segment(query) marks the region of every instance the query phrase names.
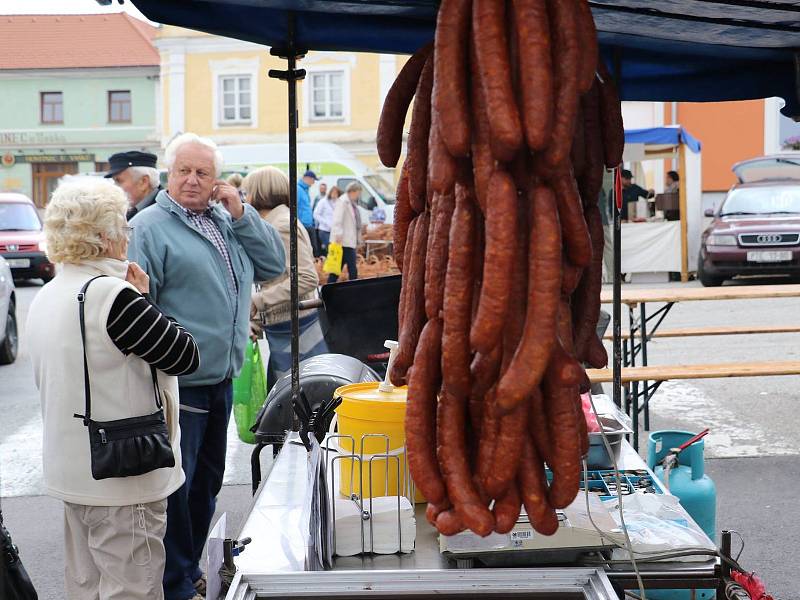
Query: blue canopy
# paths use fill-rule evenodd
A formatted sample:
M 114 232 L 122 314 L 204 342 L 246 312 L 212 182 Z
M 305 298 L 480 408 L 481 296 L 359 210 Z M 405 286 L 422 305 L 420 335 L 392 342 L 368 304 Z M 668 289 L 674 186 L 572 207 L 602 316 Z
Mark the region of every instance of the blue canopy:
M 701 149 L 701 142 L 695 138 L 681 126 L 674 126 L 670 127 L 662 127 L 639 129 L 625 129 L 625 140 L 626 144 L 641 144 L 664 145 L 676 146 L 680 144 L 686 144 L 688 148 L 695 153 L 699 153 Z
M 717 101 L 750 99 L 777 96 L 786 100 L 784 114 L 800 118 L 798 86 L 800 55 L 796 50 L 800 36 L 800 0 L 589 0 L 598 28 L 603 57 L 618 76 L 622 99 L 646 101 Z M 130 0 L 151 20 L 272 46 L 286 46 L 288 13 L 295 14 L 295 38 L 297 47 L 308 49 L 400 53 L 411 53 L 432 38 L 439 0 Z

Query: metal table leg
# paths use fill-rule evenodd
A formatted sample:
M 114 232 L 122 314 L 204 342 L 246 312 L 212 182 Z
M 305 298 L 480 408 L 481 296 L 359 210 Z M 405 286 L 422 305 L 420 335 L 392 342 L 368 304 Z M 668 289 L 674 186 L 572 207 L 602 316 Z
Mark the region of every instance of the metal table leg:
M 632 388 L 632 395 L 633 403 L 631 415 L 633 426 L 633 448 L 638 451 L 639 447 L 639 382 L 633 381 L 630 385 Z M 630 347 L 631 348 L 629 366 L 636 367 L 636 356 L 637 352 L 636 343 L 636 333 L 637 329 L 635 319 L 635 310 L 633 306 L 628 305 L 629 319 L 629 325 Z
M 646 303 L 643 302 L 639 304 L 640 310 L 640 336 L 641 342 L 642 364 L 644 367 L 648 366 L 647 345 L 648 340 L 647 333 Z M 650 431 L 649 410 L 649 404 L 647 395 L 648 385 L 648 381 L 643 381 L 643 389 L 645 390 L 644 415 L 644 431 Z

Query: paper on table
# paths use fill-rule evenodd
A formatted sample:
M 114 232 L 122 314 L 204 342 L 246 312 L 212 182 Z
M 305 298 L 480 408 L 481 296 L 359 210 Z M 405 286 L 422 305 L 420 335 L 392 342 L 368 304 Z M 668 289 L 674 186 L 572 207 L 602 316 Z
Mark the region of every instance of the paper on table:
M 364 550 L 380 554 L 392 554 L 397 552 L 399 544 L 398 533 L 397 496 L 372 498 L 372 513 L 369 521 L 363 521 Z M 352 556 L 362 553 L 362 516 L 355 502 L 338 498 L 335 502 L 335 540 L 336 554 L 340 556 Z M 413 507 L 406 497 L 400 497 L 400 533 L 403 553 L 409 553 L 414 550 L 416 527 Z M 365 500 L 363 505 L 365 511 L 369 511 L 369 500 Z M 372 527 L 372 540 L 375 546 L 371 546 L 370 535 L 370 522 Z

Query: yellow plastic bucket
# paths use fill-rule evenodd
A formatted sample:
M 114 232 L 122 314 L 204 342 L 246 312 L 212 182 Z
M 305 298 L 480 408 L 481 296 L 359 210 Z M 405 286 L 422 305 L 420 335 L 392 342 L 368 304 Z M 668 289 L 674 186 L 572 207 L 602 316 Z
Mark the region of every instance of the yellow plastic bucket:
M 344 437 L 336 440 L 342 453 L 346 455 L 353 451 L 355 455 L 362 456 L 360 469 L 358 460 L 346 459 L 337 461 L 340 466 L 340 493 L 349 497 L 353 492 L 365 498 L 398 494 L 398 485 L 401 494 L 405 493 L 405 439 L 404 422 L 407 387 L 397 387 L 385 392 L 379 389 L 379 383 L 372 382 L 346 385 L 336 389 L 335 395 L 342 398 L 342 404 L 336 409 L 339 435 L 351 436 L 355 447 L 351 449 L 351 442 Z M 375 456 L 387 453 L 387 438 L 380 435 L 388 436 L 388 454 L 398 457 L 387 459 Z M 372 473 L 371 494 L 370 489 L 370 469 Z M 359 485 L 359 469 L 361 473 L 361 484 Z M 370 457 L 376 457 L 372 460 L 370 468 Z

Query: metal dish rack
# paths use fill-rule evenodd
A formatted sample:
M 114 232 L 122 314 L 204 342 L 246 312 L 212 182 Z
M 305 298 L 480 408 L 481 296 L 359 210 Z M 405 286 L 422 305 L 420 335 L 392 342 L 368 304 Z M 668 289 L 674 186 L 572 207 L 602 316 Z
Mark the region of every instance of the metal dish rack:
M 322 464 L 326 471 L 324 480 L 328 490 L 328 496 L 331 508 L 331 518 L 328 524 L 332 535 L 331 554 L 336 555 L 336 499 L 340 496 L 337 481 L 337 462 L 350 459 L 350 501 L 354 503 L 361 517 L 361 554 L 375 554 L 373 508 L 373 475 L 376 461 L 384 461 L 384 497 L 396 497 L 397 537 L 397 549 L 395 553 L 402 553 L 402 507 L 401 500 L 404 496 L 409 502 L 413 510 L 416 490 L 410 475 L 407 461 L 401 459 L 407 453 L 404 446 L 401 453 L 390 452 L 390 440 L 387 434 L 365 434 L 360 438 L 359 452 L 356 454 L 356 440 L 352 435 L 328 434 L 323 443 L 324 457 Z M 364 448 L 366 439 L 384 439 L 385 450 L 381 453 L 365 455 Z M 397 476 L 397 494 L 389 494 L 389 482 L 390 466 L 392 462 Z M 368 494 L 366 502 L 363 487 L 365 466 L 368 470 Z M 339 440 L 349 442 L 350 452 L 346 452 Z M 332 440 L 337 440 L 335 446 L 330 445 Z M 358 488 L 354 485 L 358 476 Z M 333 452 L 338 455 L 332 457 Z

